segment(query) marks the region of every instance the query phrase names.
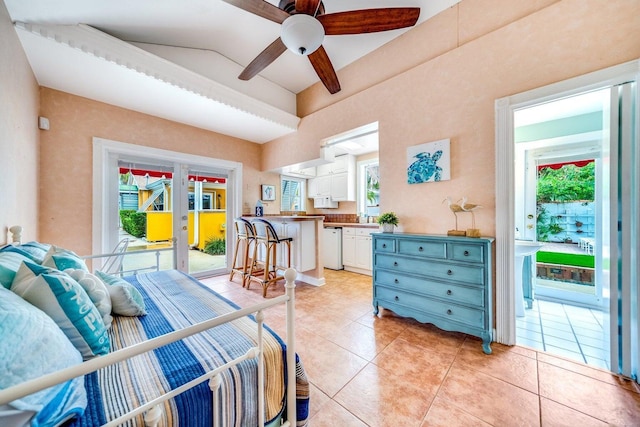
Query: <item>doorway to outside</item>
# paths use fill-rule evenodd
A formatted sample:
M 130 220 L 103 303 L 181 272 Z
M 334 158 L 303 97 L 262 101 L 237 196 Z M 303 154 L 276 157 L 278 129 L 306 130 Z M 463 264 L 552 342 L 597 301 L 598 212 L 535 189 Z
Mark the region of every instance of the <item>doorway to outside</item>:
M 523 298 L 516 304 L 516 279 L 525 278 L 520 258 L 531 256 L 542 244 L 516 241 L 516 233 L 536 230 L 537 213 L 515 212 L 517 193 L 533 194 L 522 189 L 524 185 L 536 185 L 526 180 L 516 167 L 515 116 L 518 111 L 601 90 L 608 92 L 608 100 L 602 108 L 601 157 L 594 156 L 596 180 L 595 201 L 595 238 L 593 242 L 586 240 L 581 243 L 594 254 L 595 296 L 598 296 L 598 284 L 602 283 L 601 294 L 606 310 L 603 315 L 603 334 L 609 346 L 610 370 L 638 382 L 640 370 L 640 336 L 638 332 L 640 290 L 637 279 L 640 272 L 640 263 L 637 256 L 640 250 L 640 150 L 637 145 L 640 116 L 637 102 L 640 97 L 640 61 L 636 60 L 571 79 L 496 100 L 496 326 L 495 341 L 509 345 L 515 344 L 517 328 L 516 312 Z M 564 274 L 559 269 L 547 274 Z M 572 225 L 577 226 L 576 222 L 586 222 L 574 219 Z M 530 173 L 536 177 L 536 170 Z
M 157 257 L 162 268 L 171 268 L 173 264 L 172 253 L 166 249 L 175 247 L 177 262 L 176 268 L 197 277 L 203 277 L 227 273 L 232 251 L 228 250 L 230 224 L 240 211 L 241 190 L 236 178 L 242 175 L 242 165 L 238 163 L 94 138 L 94 193 L 101 197 L 94 197 L 94 253 L 107 253 L 123 238 L 129 239 L 128 252 L 139 252 L 125 256 L 122 270 L 140 271 L 156 264 Z M 157 252 L 158 248 L 166 251 Z
M 602 153 L 608 152 L 607 139 L 603 137 L 603 112 L 609 99 L 609 90 L 605 89 L 577 95 L 514 111 L 514 127 L 516 188 L 523 189 L 515 194 L 515 211 L 516 239 L 539 242 L 541 246 L 536 253 L 526 256 L 522 265 L 524 301 L 516 301 L 516 343 L 610 370 L 609 349 L 605 322 L 607 308 L 608 280 L 601 262 L 603 258 L 602 229 L 609 227 L 607 214 L 603 214 L 602 187 L 608 185 L 608 179 L 602 175 Z M 524 304 L 525 310 L 518 310 Z

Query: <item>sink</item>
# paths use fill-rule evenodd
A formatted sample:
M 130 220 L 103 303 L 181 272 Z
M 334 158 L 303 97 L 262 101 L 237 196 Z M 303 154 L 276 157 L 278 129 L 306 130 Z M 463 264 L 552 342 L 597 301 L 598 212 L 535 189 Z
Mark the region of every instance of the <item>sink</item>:
M 519 240 L 515 240 L 515 260 L 514 264 L 515 286 L 515 309 L 517 317 L 525 317 L 525 305 L 523 287 L 523 269 L 524 257 L 532 255 L 541 249 L 544 244 L 539 242 Z
M 515 256 L 526 256 L 531 255 L 537 252 L 544 244 L 539 242 L 519 240 L 515 240 Z

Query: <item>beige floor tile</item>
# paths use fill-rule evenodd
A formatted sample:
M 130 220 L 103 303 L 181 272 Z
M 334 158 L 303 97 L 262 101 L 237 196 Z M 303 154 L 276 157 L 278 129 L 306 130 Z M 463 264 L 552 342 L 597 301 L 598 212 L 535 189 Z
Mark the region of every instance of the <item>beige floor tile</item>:
M 334 400 L 368 425 L 373 427 L 394 425 L 401 426 L 419 426 L 435 396 L 424 389 L 414 385 L 403 378 L 372 364 L 368 364 L 358 375 L 337 394 Z
M 311 417 L 309 423 L 311 427 L 366 427 L 368 426 L 350 412 L 331 399 L 327 404 L 323 406 L 321 411 Z
M 374 358 L 398 336 L 400 332 L 395 332 L 389 329 L 376 329 L 368 327 L 356 322 L 351 322 L 346 326 L 338 330 L 334 330 L 332 334 L 326 338 L 349 351 L 369 361 Z
M 449 372 L 438 395 L 457 407 L 474 416 L 492 425 L 509 426 L 540 426 L 538 395 L 483 373 L 458 366 L 454 366 Z
M 470 426 L 485 427 L 490 427 L 491 425 L 465 412 L 461 409 L 451 404 L 444 399 L 436 396 L 424 420 L 420 427 L 466 427 Z
M 529 391 L 538 394 L 537 360 L 512 352 L 499 350 L 495 349 L 491 355 L 487 355 L 477 347 L 471 348 L 467 347 L 463 347 L 457 355 L 453 366 L 462 365 L 463 368 L 481 372 Z
M 600 427 L 610 425 L 602 421 L 572 409 L 551 400 L 544 398 L 540 398 L 541 408 L 541 421 L 542 427 L 573 427 L 577 426 L 584 427 Z
M 449 354 L 457 354 L 465 340 L 466 335 L 461 333 L 444 331 L 431 324 L 422 324 L 417 322 L 409 324 L 405 330 L 401 333 L 399 337 L 416 345 L 424 347 L 433 350 Z
M 554 401 L 575 410 L 614 425 L 625 426 L 640 426 L 640 394 L 608 383 L 543 362 L 539 362 L 540 396 Z
M 451 366 L 455 356 L 448 354 L 429 350 L 415 345 L 402 339 L 398 338 L 391 343 L 380 355 L 374 359 L 373 363 L 385 370 L 406 381 L 413 384 L 417 387 L 421 387 L 432 394 L 436 394 L 440 386 Z

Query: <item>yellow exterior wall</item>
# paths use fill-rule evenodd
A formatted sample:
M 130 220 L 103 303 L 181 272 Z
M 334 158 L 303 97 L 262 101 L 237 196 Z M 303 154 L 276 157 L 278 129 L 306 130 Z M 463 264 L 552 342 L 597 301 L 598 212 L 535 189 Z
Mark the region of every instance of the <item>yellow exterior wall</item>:
M 199 214 L 199 218 L 198 249 L 203 250 L 207 240 L 214 238 L 224 239 L 226 235 L 226 211 L 201 211 Z M 189 232 L 191 237 L 193 234 L 193 224 L 190 224 Z M 194 216 L 190 213 L 190 219 Z M 190 241 L 193 242 L 192 238 Z
M 147 212 L 146 233 L 146 238 L 148 242 L 165 241 L 169 240 L 173 237 L 172 230 L 172 212 L 156 211 L 151 212 Z

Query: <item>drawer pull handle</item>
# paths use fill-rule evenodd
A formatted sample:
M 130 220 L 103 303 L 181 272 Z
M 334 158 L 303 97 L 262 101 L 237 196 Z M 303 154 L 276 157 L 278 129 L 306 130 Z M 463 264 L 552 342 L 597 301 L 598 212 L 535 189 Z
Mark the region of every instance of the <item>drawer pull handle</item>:
M 400 280 L 396 279 L 395 278 L 394 283 L 398 284 L 400 282 L 398 281 Z
M 469 251 L 465 250 L 464 252 L 464 256 L 469 256 Z
M 420 246 L 418 250 L 421 252 L 424 250 L 422 246 Z
M 387 247 L 386 244 L 382 244 L 382 248 L 386 248 Z
M 398 301 L 399 299 L 399 297 L 397 296 L 395 296 L 395 301 Z
M 398 267 L 396 266 L 398 266 L 398 262 L 394 262 L 394 266 Z
M 452 274 L 453 276 L 453 271 L 451 270 L 447 270 L 447 275 L 451 276 Z
M 448 309 L 447 312 L 448 315 L 451 315 L 452 314 L 452 310 L 450 309 Z
M 447 290 L 447 295 L 452 295 L 452 291 L 451 290 Z

